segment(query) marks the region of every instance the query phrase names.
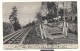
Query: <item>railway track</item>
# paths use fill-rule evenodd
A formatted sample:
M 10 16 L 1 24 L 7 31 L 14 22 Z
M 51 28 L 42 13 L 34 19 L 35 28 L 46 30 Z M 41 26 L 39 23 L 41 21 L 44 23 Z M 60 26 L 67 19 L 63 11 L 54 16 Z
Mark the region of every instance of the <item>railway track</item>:
M 4 37 L 3 38 L 3 43 L 6 44 L 22 44 L 25 39 L 25 38 L 32 28 L 33 27 L 27 27 L 29 28 L 24 28 L 15 32 L 12 33 Z

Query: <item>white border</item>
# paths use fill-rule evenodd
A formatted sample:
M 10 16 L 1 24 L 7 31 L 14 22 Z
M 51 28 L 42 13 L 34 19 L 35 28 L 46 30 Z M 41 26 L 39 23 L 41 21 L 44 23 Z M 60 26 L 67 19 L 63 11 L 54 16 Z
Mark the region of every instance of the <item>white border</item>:
M 5 51 L 7 50 L 3 50 L 3 31 L 2 26 L 3 28 L 2 23 L 3 19 L 2 18 L 2 2 L 35 2 L 46 1 L 50 1 L 48 0 L 0 0 L 0 51 Z M 77 1 L 77 4 L 78 8 L 77 6 L 78 10 L 78 42 L 79 44 L 78 49 L 55 49 L 55 51 L 80 51 L 80 32 L 79 34 L 80 30 L 80 22 L 79 24 L 80 20 L 80 17 L 79 19 L 80 15 L 79 12 L 80 14 L 80 0 L 54 0 L 55 1 Z M 34 49 L 29 50 L 29 49 L 26 51 L 39 51 L 39 49 L 35 49 L 33 50 Z M 53 0 L 49 0 L 52 1 L 53 1 Z M 10 49 L 9 51 L 11 51 Z M 14 51 L 16 51 L 15 49 Z M 24 51 L 23 49 L 22 51 Z

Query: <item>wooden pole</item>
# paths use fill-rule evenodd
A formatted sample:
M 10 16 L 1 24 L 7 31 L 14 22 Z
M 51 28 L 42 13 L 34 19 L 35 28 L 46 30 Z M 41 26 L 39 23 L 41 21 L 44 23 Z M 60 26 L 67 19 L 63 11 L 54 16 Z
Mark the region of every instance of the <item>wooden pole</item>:
M 64 2 L 63 3 L 63 12 L 64 10 L 63 15 L 63 20 L 64 18 L 63 25 L 63 32 L 61 33 L 65 34 L 65 13 Z

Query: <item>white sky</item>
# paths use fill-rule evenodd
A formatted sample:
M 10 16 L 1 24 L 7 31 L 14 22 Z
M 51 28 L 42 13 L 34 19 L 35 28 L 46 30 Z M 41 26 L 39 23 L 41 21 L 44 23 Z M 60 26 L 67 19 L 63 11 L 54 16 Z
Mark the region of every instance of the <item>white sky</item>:
M 32 22 L 31 21 L 35 20 L 36 13 L 38 12 L 41 6 L 41 3 L 39 2 L 20 2 L 22 3 L 18 2 L 11 2 L 13 3 L 9 2 L 11 3 L 7 2 L 5 3 L 3 3 L 3 22 L 9 22 L 9 15 L 10 15 L 12 11 L 12 7 L 15 6 L 16 6 L 18 10 L 18 15 L 17 13 L 18 16 L 17 17 L 20 23 L 20 24 L 24 25 L 28 23 L 30 22 L 28 21 Z
M 3 22 L 9 22 L 9 15 L 10 15 L 12 11 L 12 7 L 15 6 L 16 6 L 18 10 L 18 15 L 17 13 L 18 16 L 17 17 L 21 25 L 25 25 L 30 22 L 36 19 L 35 17 L 37 12 L 40 11 L 41 6 L 41 2 L 4 2 L 3 5 Z M 60 2 L 58 3 L 59 7 L 63 7 L 62 3 Z M 70 7 L 70 3 L 69 3 L 65 5 L 68 7 L 66 8 Z

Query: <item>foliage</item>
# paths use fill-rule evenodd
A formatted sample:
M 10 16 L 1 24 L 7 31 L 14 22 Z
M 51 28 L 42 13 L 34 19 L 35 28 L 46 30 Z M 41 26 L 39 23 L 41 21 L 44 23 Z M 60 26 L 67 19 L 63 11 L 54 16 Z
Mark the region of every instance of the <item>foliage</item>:
M 3 22 L 3 36 L 5 36 L 13 32 L 13 29 L 10 23 L 7 23 Z

